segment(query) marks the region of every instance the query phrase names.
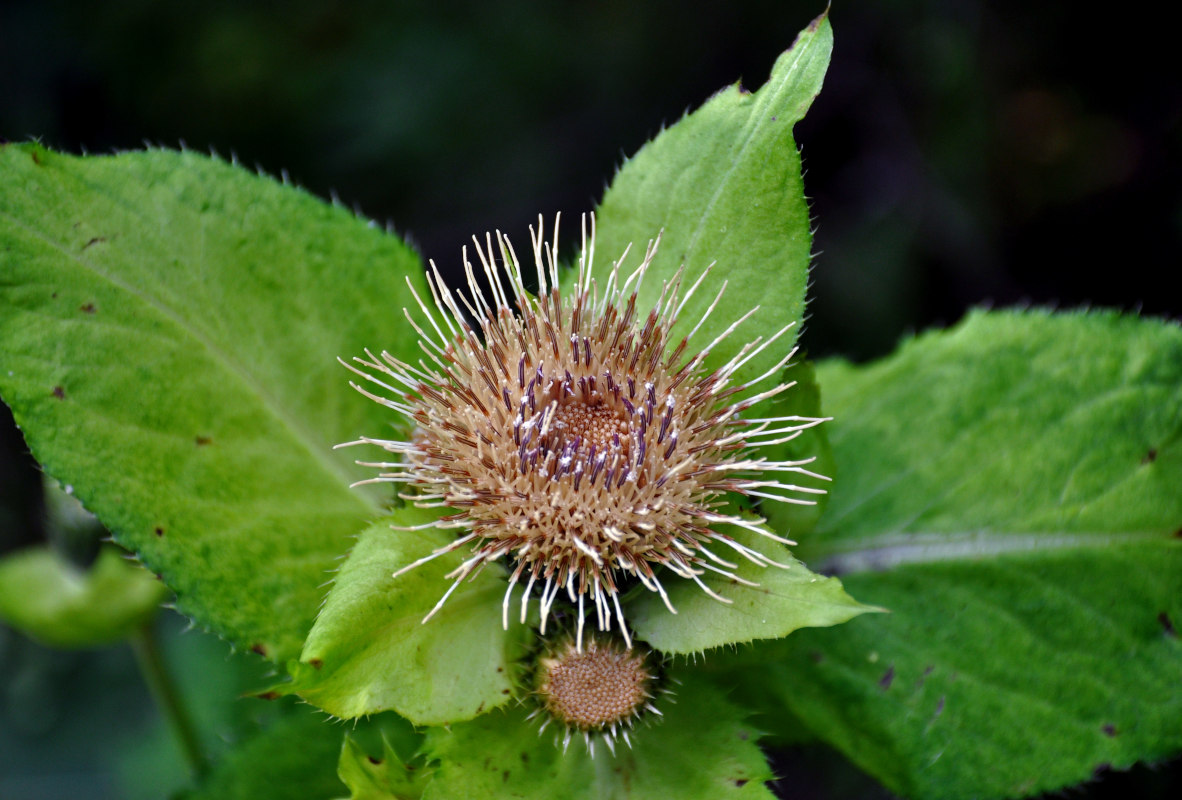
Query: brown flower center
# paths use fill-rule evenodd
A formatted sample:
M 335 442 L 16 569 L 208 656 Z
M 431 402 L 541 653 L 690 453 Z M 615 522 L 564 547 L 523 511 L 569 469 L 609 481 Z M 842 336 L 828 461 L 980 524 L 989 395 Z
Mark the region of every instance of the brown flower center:
M 645 655 L 636 651 L 601 645 L 593 642 L 582 653 L 572 646 L 559 656 L 542 660 L 539 693 L 552 716 L 572 727 L 584 730 L 600 729 L 622 723 L 638 713 L 650 695 L 648 691 L 652 676 L 645 664 Z
M 569 397 L 559 401 L 551 426 L 554 438 L 551 448 L 559 449 L 576 440 L 580 440 L 579 450 L 589 451 L 593 445 L 598 452 L 604 452 L 612 446 L 626 446 L 629 430 L 627 421 L 622 411 L 597 397 L 585 398 Z

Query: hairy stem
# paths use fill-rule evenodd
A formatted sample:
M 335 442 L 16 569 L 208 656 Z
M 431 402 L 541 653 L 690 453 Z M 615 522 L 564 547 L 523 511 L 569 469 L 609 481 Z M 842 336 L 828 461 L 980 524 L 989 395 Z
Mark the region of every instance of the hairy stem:
M 142 674 L 159 709 L 178 739 L 185 758 L 194 776 L 200 777 L 208 771 L 208 763 L 203 753 L 196 729 L 178 688 L 164 661 L 154 624 L 150 621 L 143 625 L 130 641 Z

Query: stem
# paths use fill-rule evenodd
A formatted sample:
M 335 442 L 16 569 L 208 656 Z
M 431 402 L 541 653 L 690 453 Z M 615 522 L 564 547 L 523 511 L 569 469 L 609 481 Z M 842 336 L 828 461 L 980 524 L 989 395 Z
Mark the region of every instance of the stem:
M 164 661 L 153 623 L 149 621 L 142 626 L 136 634 L 131 637 L 130 643 L 135 653 L 140 670 L 160 711 L 178 739 L 185 758 L 195 778 L 203 776 L 208 771 L 208 763 L 203 753 L 197 732 L 178 688 Z

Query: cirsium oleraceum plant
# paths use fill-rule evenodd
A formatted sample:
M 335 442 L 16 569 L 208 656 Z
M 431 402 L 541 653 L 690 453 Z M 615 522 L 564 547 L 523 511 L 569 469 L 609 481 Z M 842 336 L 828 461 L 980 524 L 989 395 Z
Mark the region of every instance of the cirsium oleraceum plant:
M 898 795 L 921 798 L 1004 797 L 1058 791 L 1106 766 L 1159 761 L 1178 753 L 1179 582 L 1179 326 L 1120 313 L 976 312 L 953 330 L 921 335 L 878 364 L 798 365 L 727 396 L 782 361 L 796 330 L 743 347 L 804 317 L 810 222 L 792 130 L 820 89 L 832 41 L 824 18 L 805 30 L 755 93 L 731 86 L 664 131 L 620 168 L 597 211 L 599 248 L 613 258 L 664 229 L 661 246 L 635 265 L 555 274 L 547 247 L 535 298 L 503 238 L 487 239 L 472 278 L 488 288 L 450 294 L 422 279 L 421 259 L 397 237 L 281 183 L 197 153 L 152 149 L 89 158 L 57 153 L 35 144 L 0 143 L 0 391 L 37 460 L 176 593 L 178 610 L 291 674 L 272 694 L 295 694 L 322 711 L 392 735 L 378 753 L 312 715 L 281 719 L 195 793 L 343 797 L 337 774 L 355 797 L 674 797 L 698 800 L 769 795 L 760 731 L 795 740 L 805 731 L 838 748 Z M 767 465 L 816 455 L 840 467 L 806 467 L 841 479 L 823 515 L 759 495 L 790 497 Z M 388 485 L 349 491 L 347 484 L 370 474 L 331 445 L 363 435 L 396 443 L 383 472 L 411 502 L 392 502 Z M 33 560 L 4 559 L 0 593 L 23 610 L 53 593 Z M 352 365 L 385 385 L 358 381 L 403 412 L 357 399 L 333 360 L 373 342 L 391 350 Z M 762 531 L 801 540 L 800 556 L 894 613 L 822 631 L 868 611 Z M 822 417 L 819 387 L 836 420 L 776 445 L 776 417 Z M 741 409 L 739 405 L 794 378 L 800 385 Z M 490 464 L 504 491 L 472 483 Z M 552 734 L 606 747 L 553 747 Z M 411 306 L 422 336 L 390 311 Z M 762 311 L 719 339 L 756 304 Z M 519 590 L 528 621 L 510 610 Z M 596 628 L 579 639 L 576 616 Z M 450 582 L 448 600 L 422 625 Z
M 513 588 L 523 583 L 519 619 L 526 622 L 532 591 L 538 589 L 542 634 L 558 597 L 574 605 L 579 644 L 588 613 L 603 633 L 615 628 L 630 645 L 629 628 L 620 604 L 620 593 L 636 583 L 659 595 L 670 612 L 676 613 L 663 584 L 670 576 L 691 581 L 721 603 L 730 601 L 703 582 L 701 575 L 714 572 L 740 584 L 757 585 L 735 573 L 737 557 L 761 566 L 788 567 L 719 528 L 736 525 L 783 544 L 795 544 L 767 529 L 763 519 L 726 508 L 726 495 L 807 505 L 824 490 L 787 483 L 782 476 L 794 473 L 825 479 L 807 468 L 814 459 L 778 460 L 761 455 L 762 448 L 791 440 L 822 419 L 795 415 L 757 416 L 747 412 L 793 386 L 777 380 L 796 351 L 791 348 L 764 373 L 744 382 L 734 381 L 736 371 L 780 340 L 796 323 L 746 343 L 722 366 L 708 370 L 701 365 L 757 308 L 749 309 L 708 342 L 696 336 L 727 290 L 725 282 L 690 331 L 674 341 L 670 331 L 710 270 L 703 271 L 687 288 L 683 269 L 665 281 L 652 309 L 638 308 L 638 293 L 659 246 L 659 236 L 649 244 L 638 266 L 626 270 L 626 251 L 613 263 L 601 285 L 594 271 L 594 219 L 586 225 L 574 284 L 561 291 L 556 236 L 547 242 L 540 225 L 531 231 L 536 297 L 526 289 L 526 270 L 508 238 L 499 233 L 474 240 L 478 268 L 463 253 L 468 292 L 449 290 L 432 264 L 430 304 L 416 294 L 421 318 L 407 312 L 427 356 L 414 365 L 387 352 L 343 362 L 364 380 L 354 388 L 404 417 L 410 433 L 402 439 L 362 438 L 346 444 L 375 444 L 398 457 L 393 461 L 359 462 L 382 471 L 363 483 L 395 483 L 414 504 L 450 510 L 424 527 L 458 531 L 455 540 L 397 571 L 399 575 L 455 549 L 469 554 L 448 576 L 453 582 L 423 622 L 439 610 L 454 589 L 490 561 L 507 560 L 510 574 L 503 602 L 503 626 L 508 627 Z

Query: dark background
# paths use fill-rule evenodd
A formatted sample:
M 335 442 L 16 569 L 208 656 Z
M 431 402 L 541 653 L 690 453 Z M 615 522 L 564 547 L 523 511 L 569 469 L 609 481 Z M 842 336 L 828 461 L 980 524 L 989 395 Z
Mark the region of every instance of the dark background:
M 521 237 L 539 212 L 573 219 L 594 206 L 620 160 L 719 88 L 738 79 L 753 90 L 765 80 L 775 58 L 823 7 L 821 2 L 446 2 L 85 2 L 0 0 L 0 138 L 95 154 L 155 144 L 217 150 L 353 206 L 394 228 L 442 266 L 459 264 L 459 249 L 471 234 L 496 227 Z M 798 130 L 816 228 L 813 300 L 803 342 L 812 354 L 869 358 L 884 354 L 907 332 L 953 323 L 972 305 L 1111 306 L 1176 317 L 1182 310 L 1179 295 L 1167 289 L 1182 268 L 1182 88 L 1173 33 L 1139 6 L 1113 6 L 1102 16 L 1073 3 L 890 0 L 876 3 L 837 2 L 831 14 L 837 42 L 824 90 Z M 82 755 L 102 724 L 121 742 L 141 741 L 157 724 L 130 664 L 118 651 L 57 655 L 0 628 L 0 787 L 18 798 L 54 767 L 79 772 L 72 796 L 109 797 L 130 789 L 148 767 L 113 767 Z M 10 422 L 0 419 L 0 551 L 44 537 L 38 479 Z M 785 756 L 786 796 L 874 796 L 865 782 L 836 782 L 849 768 L 812 754 Z M 1176 769 L 1103 778 L 1078 796 L 1161 795 L 1179 787 Z M 24 782 L 3 777 L 23 757 Z M 162 782 L 177 770 L 159 766 Z

